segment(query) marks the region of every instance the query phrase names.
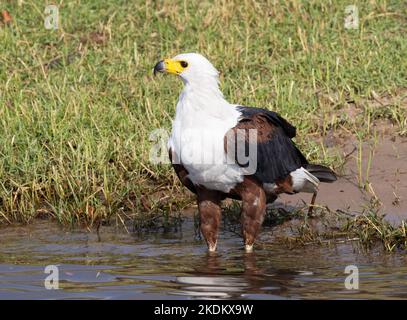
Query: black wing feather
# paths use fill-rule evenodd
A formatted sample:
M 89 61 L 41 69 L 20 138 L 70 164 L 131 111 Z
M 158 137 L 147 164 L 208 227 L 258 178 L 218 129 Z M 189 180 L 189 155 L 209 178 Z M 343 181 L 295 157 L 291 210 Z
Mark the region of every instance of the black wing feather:
M 307 160 L 299 150 L 291 139 L 295 137 L 296 133 L 296 128 L 275 112 L 260 108 L 244 107 L 237 107 L 242 114 L 240 121 L 249 121 L 255 115 L 261 114 L 269 122 L 275 126 L 271 137 L 265 141 L 257 143 L 257 170 L 254 176 L 264 183 L 274 183 L 276 180 L 283 179 L 291 172 L 299 168 L 308 164 Z

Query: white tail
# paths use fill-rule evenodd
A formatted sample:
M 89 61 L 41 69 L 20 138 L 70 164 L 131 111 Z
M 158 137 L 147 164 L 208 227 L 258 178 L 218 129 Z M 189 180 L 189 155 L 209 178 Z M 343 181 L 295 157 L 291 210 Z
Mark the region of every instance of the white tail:
M 294 191 L 299 192 L 303 192 L 314 193 L 318 188 L 319 183 L 320 183 L 319 179 L 302 167 L 290 173 L 293 183 L 293 187 Z

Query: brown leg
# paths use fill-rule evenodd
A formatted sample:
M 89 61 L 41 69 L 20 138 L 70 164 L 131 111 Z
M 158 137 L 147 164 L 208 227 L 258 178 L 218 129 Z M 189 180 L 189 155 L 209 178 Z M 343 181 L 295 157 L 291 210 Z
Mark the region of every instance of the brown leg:
M 217 192 L 205 190 L 198 190 L 198 207 L 200 215 L 200 228 L 203 235 L 207 243 L 209 252 L 213 252 L 216 250 L 218 231 L 221 219 L 221 211 L 220 202 L 221 198 L 219 193 Z
M 317 192 L 314 192 L 312 197 L 308 212 L 308 216 L 312 215 L 314 206 L 315 205 L 316 195 L 317 197 Z
M 238 192 L 242 200 L 242 214 L 241 218 L 243 238 L 246 252 L 251 252 L 253 249 L 253 245 L 257 236 L 260 231 L 264 218 L 266 210 L 266 195 L 264 190 L 261 185 L 254 180 L 249 178 L 245 178 L 241 185 L 236 188 L 236 192 Z

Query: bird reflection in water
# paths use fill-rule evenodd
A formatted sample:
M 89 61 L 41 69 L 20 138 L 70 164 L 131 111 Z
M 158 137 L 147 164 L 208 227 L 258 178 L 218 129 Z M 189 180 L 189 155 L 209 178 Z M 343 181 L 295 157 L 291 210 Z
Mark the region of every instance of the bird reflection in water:
M 202 258 L 202 263 L 197 266 L 194 275 L 178 276 L 175 282 L 181 286 L 174 294 L 181 295 L 185 295 L 198 298 L 213 299 L 231 299 L 242 298 L 245 292 L 252 291 L 257 291 L 264 294 L 263 287 L 272 288 L 279 291 L 279 286 L 278 281 L 272 280 L 271 275 L 267 269 L 257 267 L 257 253 L 246 253 L 231 260 L 225 260 L 220 253 L 209 253 Z

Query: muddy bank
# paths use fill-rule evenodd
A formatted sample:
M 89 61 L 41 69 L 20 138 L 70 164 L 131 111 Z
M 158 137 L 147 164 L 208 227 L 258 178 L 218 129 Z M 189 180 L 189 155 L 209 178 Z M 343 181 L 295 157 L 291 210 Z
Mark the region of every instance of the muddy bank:
M 339 180 L 331 184 L 321 184 L 316 203 L 322 206 L 326 206 L 331 210 L 340 210 L 357 213 L 362 212 L 364 207 L 375 205 L 381 212 L 386 214 L 387 219 L 395 223 L 407 218 L 407 138 L 388 134 L 387 132 L 383 132 L 374 139 L 365 142 L 360 146 L 358 141 L 354 138 L 349 138 L 350 141 L 342 141 L 342 145 L 332 148 L 330 152 L 339 152 L 347 158 L 344 166 L 338 170 L 340 175 Z M 281 195 L 276 205 L 288 208 L 304 206 L 304 203 L 310 203 L 312 195 L 308 194 L 298 194 L 296 195 Z M 362 155 L 360 162 L 360 150 Z

